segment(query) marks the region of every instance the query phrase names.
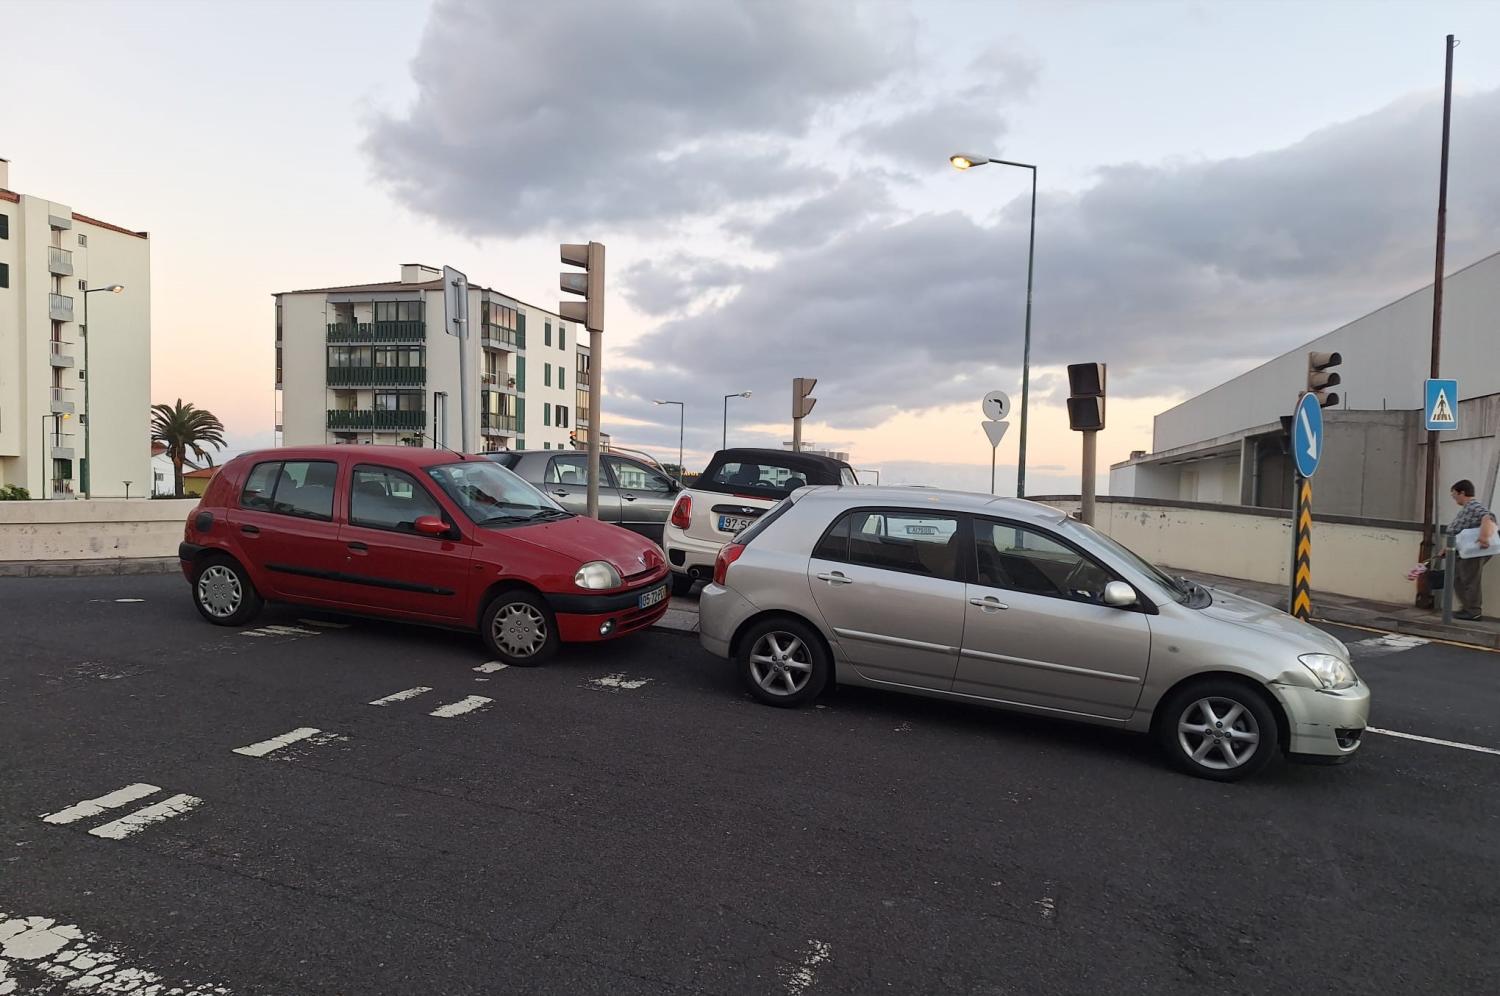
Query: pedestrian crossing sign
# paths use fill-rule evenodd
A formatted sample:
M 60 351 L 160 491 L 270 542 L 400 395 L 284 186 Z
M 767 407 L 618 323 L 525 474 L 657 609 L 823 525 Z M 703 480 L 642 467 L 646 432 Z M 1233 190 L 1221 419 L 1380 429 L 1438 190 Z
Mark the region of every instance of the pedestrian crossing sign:
M 1456 379 L 1427 379 L 1425 383 L 1425 421 L 1427 430 L 1453 430 L 1457 428 L 1457 417 L 1458 388 Z

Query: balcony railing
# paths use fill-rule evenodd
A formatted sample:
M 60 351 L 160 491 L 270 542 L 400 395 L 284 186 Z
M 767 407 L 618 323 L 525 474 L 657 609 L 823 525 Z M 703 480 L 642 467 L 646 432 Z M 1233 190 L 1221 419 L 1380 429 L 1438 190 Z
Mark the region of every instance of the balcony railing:
M 53 478 L 50 483 L 51 485 L 51 491 L 54 498 L 70 498 L 74 496 L 73 482 L 69 479 L 59 479 Z
M 49 246 L 48 260 L 50 273 L 55 275 L 68 276 L 74 273 L 71 251 L 59 247 Z
M 517 393 L 516 378 L 508 373 L 493 374 L 484 372 L 481 376 L 481 385 L 483 390 L 500 392 L 508 394 L 513 394 Z
M 338 431 L 426 429 L 426 411 L 402 411 L 359 409 L 327 410 L 327 426 L 329 430 Z
M 426 383 L 426 366 L 406 367 L 370 367 L 366 366 L 340 367 L 329 366 L 326 382 L 329 387 L 347 387 L 421 385 Z
M 49 293 L 48 298 L 50 319 L 55 321 L 72 322 L 74 318 L 74 299 L 70 296 L 53 293 Z
M 484 434 L 491 435 L 514 434 L 517 430 L 517 420 L 515 416 L 494 414 L 487 412 L 481 412 L 481 430 Z
M 525 349 L 525 338 L 524 333 L 514 330 L 506 329 L 500 326 L 491 324 L 484 324 L 481 330 L 481 345 L 487 348 L 512 352 Z
M 75 361 L 71 343 L 58 340 L 50 340 L 49 359 L 51 365 L 55 367 L 74 367 Z
M 48 445 L 47 456 L 55 459 L 70 460 L 75 459 L 75 449 L 77 438 L 77 433 L 66 432 L 64 433 L 48 433 L 47 438 Z
M 426 324 L 421 321 L 379 321 L 381 322 L 327 323 L 327 341 L 333 343 L 401 342 L 421 342 L 426 340 Z
M 53 387 L 49 389 L 51 410 L 54 414 L 71 413 L 75 411 L 72 389 L 60 387 Z

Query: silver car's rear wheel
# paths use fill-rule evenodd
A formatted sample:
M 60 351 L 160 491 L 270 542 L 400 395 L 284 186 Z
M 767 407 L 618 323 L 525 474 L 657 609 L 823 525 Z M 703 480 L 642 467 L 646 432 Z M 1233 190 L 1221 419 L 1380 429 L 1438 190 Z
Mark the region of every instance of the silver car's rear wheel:
M 1259 748 L 1261 730 L 1253 714 L 1241 703 L 1228 698 L 1214 696 L 1195 699 L 1179 716 L 1177 727 L 1179 746 L 1193 761 L 1215 770 L 1228 770 L 1240 767 L 1254 757 Z
M 736 640 L 735 658 L 747 688 L 762 703 L 785 707 L 799 706 L 810 701 L 820 693 L 833 671 L 829 653 L 818 632 L 803 620 L 789 616 L 773 616 L 753 625 Z
M 754 681 L 769 695 L 780 696 L 794 695 L 805 688 L 812 675 L 813 665 L 810 653 L 805 643 L 794 634 L 784 631 L 773 631 L 766 633 L 757 640 L 750 653 L 749 666 Z

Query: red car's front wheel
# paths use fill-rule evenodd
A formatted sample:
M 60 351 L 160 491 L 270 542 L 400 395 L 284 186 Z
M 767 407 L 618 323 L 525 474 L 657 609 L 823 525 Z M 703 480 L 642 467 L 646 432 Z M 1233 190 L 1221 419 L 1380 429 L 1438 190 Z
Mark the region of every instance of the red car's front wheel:
M 560 643 L 556 618 L 540 595 L 524 590 L 514 590 L 497 595 L 486 608 L 481 621 L 481 635 L 490 651 L 499 660 L 509 665 L 528 666 L 540 665 L 556 654 Z

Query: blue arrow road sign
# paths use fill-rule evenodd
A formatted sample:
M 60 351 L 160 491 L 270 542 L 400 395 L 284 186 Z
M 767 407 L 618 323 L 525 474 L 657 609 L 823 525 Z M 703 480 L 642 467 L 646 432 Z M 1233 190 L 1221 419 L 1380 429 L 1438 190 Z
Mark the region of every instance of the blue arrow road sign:
M 1324 429 L 1322 416 L 1316 395 L 1305 392 L 1299 401 L 1295 415 L 1292 436 L 1294 458 L 1298 472 L 1303 478 L 1311 478 L 1318 468 L 1324 444 Z
M 1425 421 L 1427 430 L 1453 430 L 1457 428 L 1457 418 L 1458 387 L 1456 379 L 1427 379 L 1425 383 Z

